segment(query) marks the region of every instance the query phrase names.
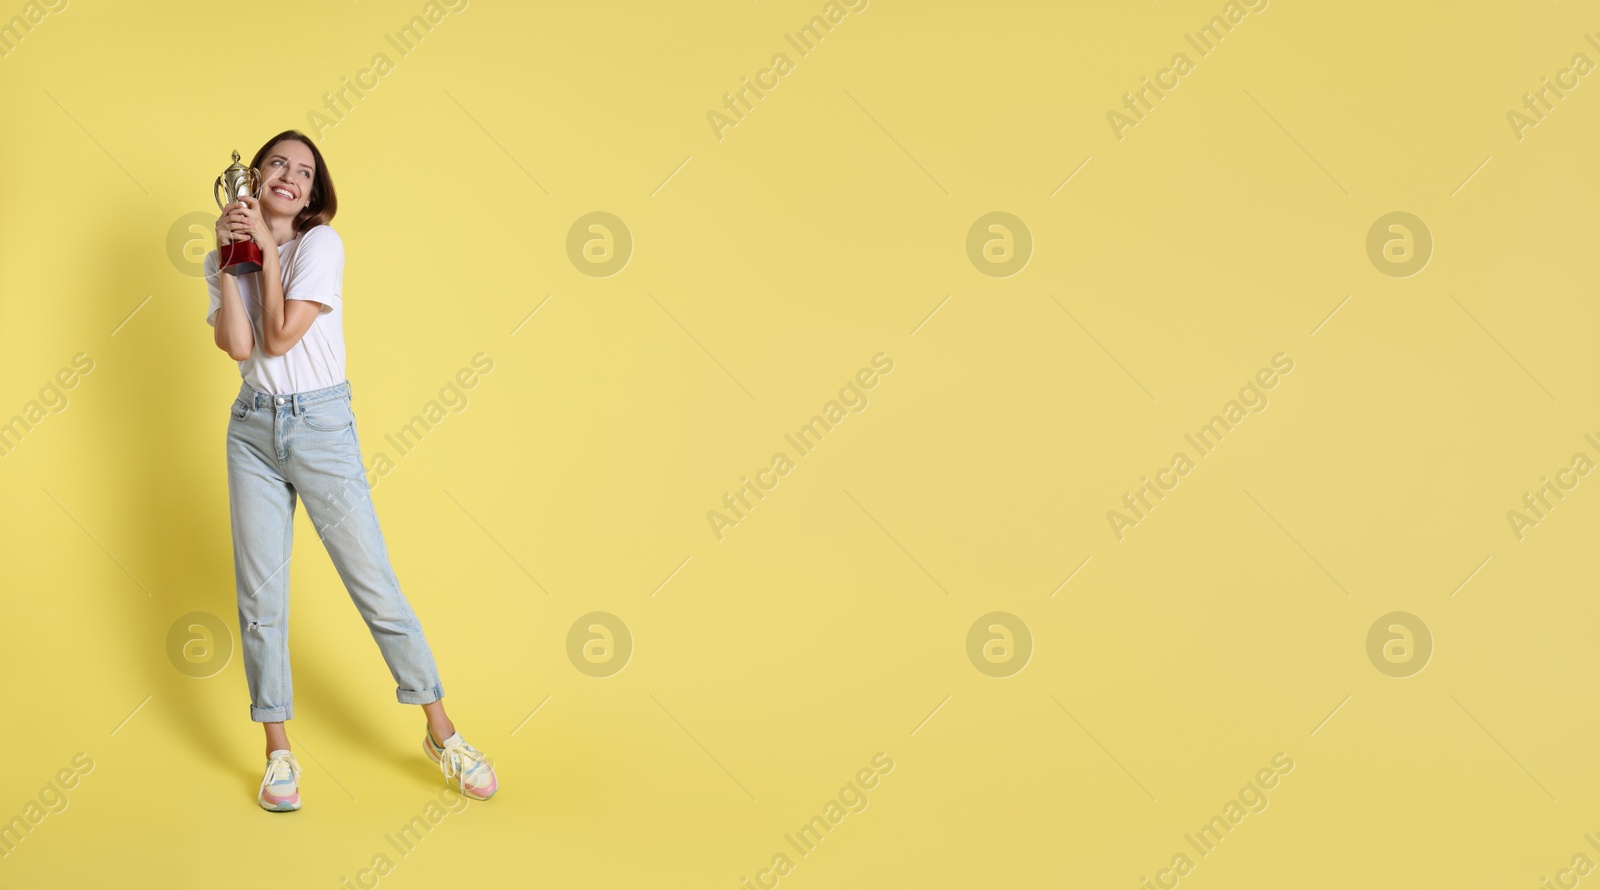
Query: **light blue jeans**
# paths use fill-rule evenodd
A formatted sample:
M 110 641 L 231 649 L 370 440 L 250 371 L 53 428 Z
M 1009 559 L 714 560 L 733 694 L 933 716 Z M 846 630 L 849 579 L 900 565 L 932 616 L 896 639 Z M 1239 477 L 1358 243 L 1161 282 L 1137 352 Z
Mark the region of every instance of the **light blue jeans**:
M 398 586 L 374 509 L 357 439 L 349 381 L 332 387 L 295 394 L 264 394 L 243 383 L 231 411 L 227 439 L 227 464 L 240 637 L 253 722 L 279 722 L 293 718 L 291 673 L 288 648 L 289 568 L 297 496 L 301 498 L 338 573 L 390 669 L 399 703 L 425 704 L 442 698 L 443 692 L 434 660 L 417 618 Z

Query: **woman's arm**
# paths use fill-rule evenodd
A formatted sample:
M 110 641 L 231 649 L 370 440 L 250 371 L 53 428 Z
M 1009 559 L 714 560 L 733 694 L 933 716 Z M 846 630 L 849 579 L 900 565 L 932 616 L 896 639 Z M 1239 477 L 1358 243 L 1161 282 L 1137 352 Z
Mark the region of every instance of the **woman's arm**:
M 322 309 L 322 303 L 306 300 L 285 300 L 277 245 L 259 212 L 259 200 L 248 196 L 240 200 L 245 203 L 250 224 L 250 236 L 261 248 L 263 256 L 260 283 L 262 306 L 263 348 L 268 356 L 280 356 L 288 352 L 303 337 Z
M 220 267 L 222 247 L 236 240 L 228 221 L 228 208 L 224 208 L 216 224 L 218 251 L 217 257 L 218 267 L 215 271 L 207 269 L 207 274 L 216 276 L 220 294 L 220 306 L 214 319 L 214 344 L 236 361 L 245 361 L 254 349 L 254 337 L 252 325 L 242 302 L 236 276 L 223 272 Z
M 221 293 L 221 305 L 216 314 L 214 337 L 215 344 L 236 361 L 245 361 L 254 349 L 254 336 L 252 326 L 241 300 L 236 277 L 219 270 Z

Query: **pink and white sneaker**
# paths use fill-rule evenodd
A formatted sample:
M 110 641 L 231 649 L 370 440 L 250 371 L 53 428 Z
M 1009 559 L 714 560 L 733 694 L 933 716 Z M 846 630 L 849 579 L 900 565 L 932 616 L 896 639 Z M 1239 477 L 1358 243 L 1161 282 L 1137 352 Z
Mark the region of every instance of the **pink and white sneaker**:
M 263 809 L 274 812 L 297 811 L 301 806 L 297 780 L 302 769 L 293 755 L 288 749 L 277 749 L 270 753 L 258 796 L 258 803 Z
M 486 800 L 495 794 L 498 788 L 497 778 L 490 759 L 480 751 L 464 741 L 458 731 L 445 740 L 442 745 L 435 744 L 430 730 L 425 730 L 424 748 L 430 759 L 439 764 L 446 779 L 456 777 L 459 790 L 467 797 L 477 800 Z

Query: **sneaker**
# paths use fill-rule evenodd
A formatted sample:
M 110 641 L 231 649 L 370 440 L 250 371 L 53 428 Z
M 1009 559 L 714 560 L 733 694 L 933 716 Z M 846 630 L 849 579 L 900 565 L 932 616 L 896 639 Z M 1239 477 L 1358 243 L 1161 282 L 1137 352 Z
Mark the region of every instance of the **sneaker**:
M 455 777 L 460 791 L 467 797 L 478 800 L 485 800 L 494 795 L 498 788 L 497 779 L 490 760 L 483 753 L 464 741 L 458 731 L 445 740 L 442 746 L 435 744 L 430 730 L 425 730 L 424 748 L 430 759 L 439 764 L 446 779 Z
M 288 749 L 277 749 L 270 753 L 267 765 L 258 796 L 258 802 L 263 809 L 275 812 L 296 811 L 301 807 L 297 779 L 302 769 L 293 755 Z

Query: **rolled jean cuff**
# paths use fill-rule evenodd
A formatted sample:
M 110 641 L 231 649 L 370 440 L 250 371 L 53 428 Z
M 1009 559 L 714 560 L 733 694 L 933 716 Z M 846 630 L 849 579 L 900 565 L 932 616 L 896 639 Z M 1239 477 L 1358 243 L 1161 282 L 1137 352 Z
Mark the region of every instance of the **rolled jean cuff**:
M 264 723 L 269 722 L 283 722 L 293 718 L 293 710 L 291 705 L 274 708 L 258 708 L 252 704 L 250 711 L 252 721 Z
M 442 686 L 436 685 L 430 689 L 422 690 L 411 690 L 396 687 L 397 701 L 403 704 L 412 704 L 419 705 L 431 703 L 442 698 Z

